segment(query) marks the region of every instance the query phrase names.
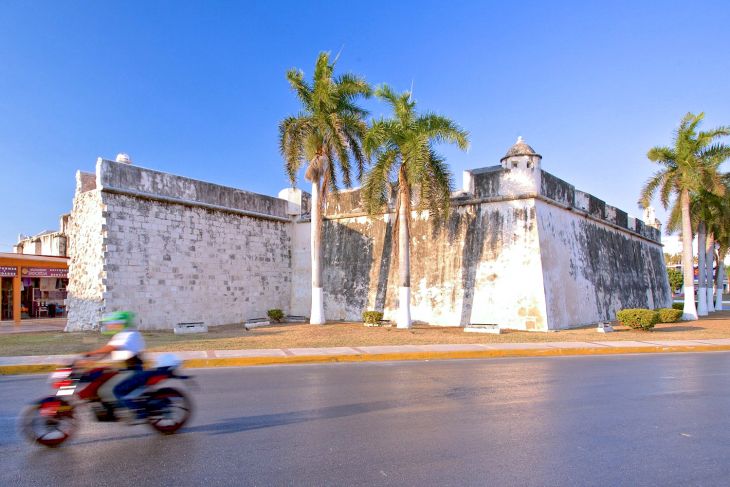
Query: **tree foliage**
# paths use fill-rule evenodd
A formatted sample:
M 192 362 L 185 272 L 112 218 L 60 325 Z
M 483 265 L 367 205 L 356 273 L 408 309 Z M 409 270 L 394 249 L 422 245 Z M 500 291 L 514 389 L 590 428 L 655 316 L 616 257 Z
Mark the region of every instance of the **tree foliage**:
M 667 269 L 669 283 L 672 291 L 674 291 L 682 288 L 683 284 L 683 276 L 681 271 L 673 268 Z
M 321 203 L 330 189 L 336 192 L 338 188 L 338 173 L 346 187 L 351 187 L 353 170 L 359 180 L 362 176 L 366 163 L 361 141 L 367 129 L 365 118 L 369 113 L 356 103 L 362 97 L 371 97 L 372 89 L 363 78 L 352 74 L 334 75 L 336 59 L 330 63 L 329 53 L 319 53 L 315 66 L 312 82 L 306 81 L 302 70 L 292 69 L 287 72 L 287 80 L 301 103 L 301 110 L 298 115 L 285 118 L 279 125 L 279 147 L 285 163 L 285 168 L 292 185 L 296 184 L 298 171 L 306 166 L 305 179 L 313 182 L 322 180 Z
M 453 187 L 453 177 L 443 157 L 434 150 L 434 143 L 454 143 L 465 151 L 468 147 L 468 133 L 448 118 L 431 113 L 417 115 L 410 91 L 397 95 L 388 85 L 381 85 L 375 94 L 391 106 L 394 118 L 374 120 L 363 143 L 366 154 L 373 159 L 373 166 L 366 176 L 363 189 L 363 199 L 368 212 L 372 214 L 382 210 L 387 203 L 391 188 L 397 188 L 398 201 L 406 203 L 408 215 L 415 195 L 419 209 L 428 209 L 430 217 L 437 221 L 442 220 L 449 213 L 450 197 Z
M 659 202 L 667 210 L 673 201 L 670 221 L 679 221 L 678 195 L 686 188 L 694 198 L 702 192 L 725 195 L 724 176 L 718 171 L 720 164 L 730 157 L 730 146 L 716 142 L 718 138 L 730 135 L 730 127 L 720 127 L 707 131 L 698 131 L 698 127 L 704 117 L 704 112 L 697 115 L 688 112 L 682 120 L 679 127 L 674 133 L 674 146 L 657 146 L 650 149 L 647 155 L 649 160 L 662 166 L 645 184 L 641 191 L 639 203 L 644 208 L 648 206 L 655 195 L 659 195 Z

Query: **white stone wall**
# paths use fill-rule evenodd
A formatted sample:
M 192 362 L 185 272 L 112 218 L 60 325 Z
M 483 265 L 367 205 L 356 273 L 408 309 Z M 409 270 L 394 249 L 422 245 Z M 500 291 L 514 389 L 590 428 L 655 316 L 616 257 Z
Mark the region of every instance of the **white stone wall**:
M 555 206 L 542 201 L 537 201 L 537 221 L 549 327 L 555 329 L 591 324 L 604 320 L 614 320 L 616 311 L 623 308 L 648 308 L 671 307 L 671 295 L 668 287 L 662 249 L 660 245 L 585 216 Z M 607 207 L 607 220 L 615 218 L 616 208 Z
M 413 319 L 436 325 L 498 324 L 502 328 L 539 331 L 572 327 L 614 319 L 617 309 L 640 307 L 669 307 L 671 302 L 658 232 L 595 197 L 576 190 L 569 184 L 536 168 L 519 166 L 514 168 L 487 168 L 464 172 L 466 196 L 460 195 L 452 201 L 452 213 L 446 225 L 435 231 L 425 213 L 414 214 L 411 232 L 411 311 Z M 393 319 L 397 309 L 397 261 L 391 250 L 394 230 L 389 215 L 369 217 L 363 214 L 358 194 L 351 192 L 329 203 L 333 209 L 325 221 L 324 244 L 325 308 L 327 319 L 358 320 L 365 309 L 384 311 L 385 319 Z
M 496 203 L 467 204 L 453 207 L 450 220 L 436 231 L 430 224 L 427 212 L 413 213 L 411 251 L 411 312 L 413 320 L 440 326 L 462 326 L 473 323 L 499 324 L 507 328 L 530 330 L 547 330 L 547 317 L 541 270 L 539 241 L 535 218 L 534 199 L 523 199 Z M 366 216 L 346 217 L 327 221 L 325 233 L 325 312 L 328 319 L 359 320 L 365 309 L 382 310 L 386 319 L 394 319 L 397 309 L 397 260 L 391 250 L 393 228 L 391 215 L 383 215 L 372 219 Z
M 107 310 L 130 309 L 136 312 L 140 328 L 149 329 L 172 328 L 176 323 L 202 321 L 211 326 L 242 322 L 250 318 L 266 316 L 267 309 L 279 308 L 289 313 L 291 290 L 291 224 L 229 213 L 114 194 L 104 193 L 108 228 L 104 251 L 106 283 L 104 296 Z
M 310 236 L 311 222 L 299 222 L 292 224 L 292 235 L 291 274 L 292 278 L 291 287 L 292 291 L 289 309 L 291 315 L 302 316 L 309 317 L 311 306 L 311 238 Z
M 306 194 L 288 190 L 283 200 L 100 159 L 95 177 L 79 173 L 69 229 L 70 276 L 68 330 L 94 327 L 103 311 L 133 309 L 143 329 L 168 329 L 180 322 L 204 322 L 211 327 L 265 316 L 267 309 L 278 308 L 289 314 L 309 316 L 311 300 L 310 223 L 292 221 L 298 211 L 305 212 Z M 449 220 L 435 228 L 425 212 L 413 212 L 411 252 L 412 318 L 443 327 L 486 323 L 514 329 L 543 331 L 611 319 L 620 307 L 668 307 L 670 300 L 658 233 L 620 211 L 544 172 L 532 161 L 522 167 L 476 169 L 465 174 L 465 194 L 454 199 Z M 392 251 L 393 229 L 392 215 L 365 216 L 357 189 L 328 202 L 323 237 L 325 312 L 329 320 L 360 320 L 363 310 L 383 310 L 386 318 L 394 318 L 397 307 L 397 260 Z
M 80 193 L 78 189 L 73 201 L 72 215 L 69 221 L 68 239 L 69 245 L 69 278 L 67 303 L 68 303 L 68 317 L 66 331 L 75 331 L 96 328 L 104 309 L 103 294 L 104 264 L 102 252 L 105 228 L 101 192 L 96 189 Z

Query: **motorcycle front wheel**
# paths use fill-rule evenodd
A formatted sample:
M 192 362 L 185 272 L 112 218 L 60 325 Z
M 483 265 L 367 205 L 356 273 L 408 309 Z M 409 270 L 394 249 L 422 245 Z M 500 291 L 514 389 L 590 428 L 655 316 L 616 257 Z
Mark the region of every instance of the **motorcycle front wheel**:
M 157 390 L 151 393 L 147 403 L 147 420 L 149 425 L 159 433 L 168 435 L 173 434 L 181 428 L 188 420 L 192 412 L 192 404 L 189 398 L 183 392 L 170 387 Z
M 21 415 L 20 426 L 21 431 L 28 440 L 50 448 L 59 446 L 72 436 L 77 427 L 77 423 L 74 414 L 74 406 L 64 399 L 54 396 L 49 396 L 35 402 L 26 408 Z

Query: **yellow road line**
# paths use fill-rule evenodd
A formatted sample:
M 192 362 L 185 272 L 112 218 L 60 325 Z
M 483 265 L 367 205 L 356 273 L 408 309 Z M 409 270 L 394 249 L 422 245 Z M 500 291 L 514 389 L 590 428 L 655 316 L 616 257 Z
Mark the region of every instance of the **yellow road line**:
M 549 347 L 541 349 L 510 349 L 445 351 L 399 352 L 376 354 L 327 355 L 281 356 L 259 357 L 235 357 L 190 359 L 184 361 L 185 366 L 193 368 L 232 367 L 284 364 L 351 362 L 403 361 L 428 360 L 469 359 L 501 358 L 506 357 L 534 357 L 629 354 L 652 353 L 730 351 L 730 345 L 713 345 L 691 346 L 663 346 L 641 347 L 634 346 L 620 347 L 553 348 Z M 0 375 L 47 373 L 54 370 L 60 364 L 45 364 L 19 365 L 0 365 Z

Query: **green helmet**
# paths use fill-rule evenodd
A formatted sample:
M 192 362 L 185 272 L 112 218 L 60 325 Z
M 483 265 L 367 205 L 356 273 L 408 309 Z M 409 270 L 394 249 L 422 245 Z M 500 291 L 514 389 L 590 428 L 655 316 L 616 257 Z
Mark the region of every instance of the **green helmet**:
M 108 313 L 103 316 L 101 320 L 101 332 L 105 335 L 113 335 L 117 333 L 134 327 L 134 313 L 127 311 L 118 311 L 116 312 Z

